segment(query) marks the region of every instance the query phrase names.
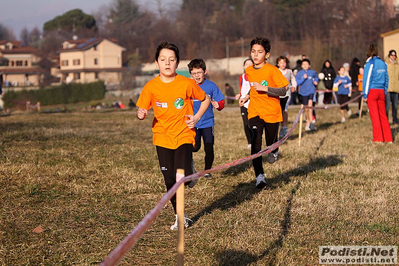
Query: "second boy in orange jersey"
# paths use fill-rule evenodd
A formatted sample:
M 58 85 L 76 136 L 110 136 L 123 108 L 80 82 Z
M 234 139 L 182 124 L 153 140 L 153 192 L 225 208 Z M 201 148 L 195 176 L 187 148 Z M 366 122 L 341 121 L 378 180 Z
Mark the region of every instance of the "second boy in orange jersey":
M 262 141 L 263 131 L 265 131 L 266 145 L 270 146 L 278 140 L 278 135 L 279 123 L 283 122 L 279 96 L 285 95 L 289 84 L 278 68 L 266 62 L 270 55 L 271 46 L 269 39 L 257 37 L 251 41 L 251 49 L 250 53 L 254 63 L 254 65 L 247 68 L 246 72 L 248 79 L 251 84 L 250 95 L 238 101 L 241 107 L 250 97 L 251 99 L 248 108 L 248 113 L 249 125 L 252 131 L 251 155 L 257 153 L 262 149 Z M 256 188 L 262 188 L 266 186 L 265 177 L 262 162 L 262 157 L 258 157 L 253 160 L 253 165 L 256 178 Z M 268 154 L 268 163 L 274 163 L 278 156 L 278 149 L 277 149 Z

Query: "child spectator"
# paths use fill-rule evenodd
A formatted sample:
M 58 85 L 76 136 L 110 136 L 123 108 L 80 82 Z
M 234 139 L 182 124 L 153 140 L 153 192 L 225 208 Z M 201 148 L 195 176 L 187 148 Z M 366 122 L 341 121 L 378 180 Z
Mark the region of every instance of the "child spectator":
M 250 89 L 250 84 L 247 77 L 245 73 L 246 68 L 254 64 L 251 58 L 247 58 L 244 62 L 243 65 L 244 69 L 244 73 L 240 77 L 240 94 L 237 94 L 236 97 L 237 100 L 245 98 L 249 93 Z M 240 106 L 241 116 L 243 121 L 244 131 L 246 136 L 247 142 L 247 148 L 250 149 L 251 147 L 251 131 L 249 127 L 248 120 L 248 111 L 247 111 L 250 100 L 249 100 L 242 106 Z
M 279 136 L 280 140 L 282 138 L 287 134 L 288 130 L 288 108 L 292 92 L 295 91 L 296 87 L 296 81 L 291 69 L 289 69 L 289 59 L 284 56 L 279 56 L 276 60 L 276 64 L 280 71 L 287 80 L 289 83 L 287 91 L 285 95 L 284 96 L 280 96 L 280 105 L 281 107 L 283 120 L 281 129 L 280 130 Z
M 302 62 L 302 70 L 300 70 L 296 76 L 297 85 L 300 86 L 299 94 L 302 96 L 302 104 L 305 106 L 313 107 L 313 102 L 315 95 L 315 87 L 318 83 L 318 75 L 316 71 L 310 69 L 311 65 L 309 59 L 303 59 Z M 305 109 L 306 121 L 305 131 L 317 130 L 312 122 L 313 110 L 309 108 L 310 109 Z
M 192 174 L 191 161 L 192 163 L 192 151 L 194 142 L 195 132 L 194 128 L 210 104 L 210 99 L 200 87 L 192 80 L 175 73 L 179 63 L 179 49 L 173 44 L 167 42 L 163 42 L 156 48 L 155 58 L 155 62 L 160 72 L 158 76 L 147 82 L 143 89 L 137 102 L 138 109 L 137 114 L 138 119 L 143 120 L 148 115 L 148 110 L 152 107 L 154 111 L 154 118 L 152 127 L 153 135 L 153 142 L 156 147 L 160 168 L 163 174 L 166 187 L 168 191 L 176 182 L 176 177 L 177 169 L 184 169 L 186 176 Z M 197 99 L 201 101 L 201 105 L 197 113 L 193 116 L 193 99 Z M 176 215 L 176 196 L 172 196 L 171 202 Z M 190 220 L 185 216 L 184 226 L 188 228 Z M 171 227 L 172 231 L 177 229 L 177 214 L 176 221 Z
M 334 83 L 334 87 L 338 88 L 337 94 L 338 92 L 338 103 L 341 105 L 349 101 L 351 93 L 351 89 L 352 85 L 351 81 L 348 76 L 345 75 L 345 71 L 344 67 L 340 67 L 338 71 L 338 76 L 335 78 Z M 350 110 L 348 105 L 347 104 L 340 107 L 341 111 L 341 123 L 342 123 L 346 122 L 345 115 L 345 111 L 343 110 L 347 110 L 347 115 L 350 116 L 351 114 L 351 110 Z
M 253 60 L 254 64 L 246 69 L 246 73 L 249 81 L 251 83 L 250 96 L 248 95 L 239 101 L 241 107 L 251 96 L 251 100 L 248 107 L 248 113 L 249 125 L 252 131 L 252 135 L 251 154 L 256 154 L 262 149 L 262 136 L 264 130 L 266 137 L 266 145 L 270 146 L 278 140 L 278 133 L 279 123 L 283 121 L 279 96 L 285 95 L 288 87 L 288 82 L 281 73 L 278 68 L 266 62 L 270 55 L 271 46 L 269 39 L 257 37 L 251 41 L 250 48 L 250 56 Z M 262 157 L 253 159 L 253 165 L 256 178 L 256 187 L 260 189 L 266 186 L 264 171 L 262 163 Z M 273 163 L 277 160 L 278 154 L 278 149 L 276 149 L 268 154 L 268 162 Z
M 195 145 L 192 152 L 197 152 L 201 147 L 201 136 L 204 142 L 205 156 L 205 170 L 211 169 L 214 159 L 214 118 L 213 107 L 219 111 L 223 110 L 225 102 L 223 94 L 219 89 L 216 84 L 210 81 L 205 78 L 207 74 L 206 65 L 203 59 L 193 59 L 188 65 L 190 74 L 197 84 L 211 99 L 211 103 L 201 118 L 197 123 L 195 127 L 196 136 L 195 137 Z M 197 113 L 201 105 L 200 101 L 194 99 L 193 103 L 194 113 L 195 115 Z M 206 178 L 210 178 L 212 174 L 208 173 L 203 176 Z
M 357 83 L 358 89 L 361 95 L 363 91 L 363 80 L 364 68 L 362 67 L 359 68 L 359 73 L 357 79 L 358 80 Z M 362 98 L 360 98 L 358 102 L 358 110 L 357 115 L 361 115 L 359 114 L 362 112 L 361 107 Z
M 325 60 L 325 61 L 323 64 L 323 66 L 320 72 L 324 74 L 324 84 L 326 88 L 326 90 L 328 90 L 331 92 L 325 92 L 324 97 L 324 103 L 329 104 L 331 104 L 333 101 L 332 95 L 333 83 L 336 76 L 336 73 L 334 68 L 329 60 Z

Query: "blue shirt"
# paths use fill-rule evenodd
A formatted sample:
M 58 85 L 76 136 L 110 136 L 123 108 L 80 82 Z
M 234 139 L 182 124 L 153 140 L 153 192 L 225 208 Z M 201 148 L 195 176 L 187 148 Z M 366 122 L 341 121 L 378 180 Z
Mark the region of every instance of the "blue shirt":
M 304 96 L 308 96 L 315 93 L 315 88 L 314 81 L 318 82 L 319 81 L 317 72 L 311 69 L 306 70 L 302 69 L 297 73 L 296 77 L 297 85 L 300 86 L 299 93 L 300 95 Z M 303 78 L 305 74 L 307 74 L 307 78 Z
M 341 95 L 348 95 L 349 93 L 350 88 L 351 90 L 351 85 L 352 83 L 348 76 L 340 77 L 342 76 L 337 76 L 334 80 L 334 84 L 337 84 L 341 79 L 341 84 L 338 85 L 338 94 Z M 345 85 L 347 86 L 345 89 Z
M 378 57 L 374 56 L 369 58 L 366 62 L 364 69 L 363 82 L 363 99 L 367 99 L 370 89 L 380 89 L 385 91 L 385 94 L 387 94 L 389 79 L 386 63 Z
M 220 90 L 214 82 L 207 80 L 206 80 L 201 84 L 199 84 L 200 88 L 209 96 L 212 101 L 216 101 L 217 102 L 224 100 L 224 96 Z M 214 120 L 213 107 L 211 103 L 208 108 L 205 112 L 204 114 L 194 127 L 198 128 L 202 128 L 213 127 L 214 125 Z M 200 107 L 201 103 L 199 100 L 193 100 L 193 107 L 194 113 L 195 115 L 198 111 Z

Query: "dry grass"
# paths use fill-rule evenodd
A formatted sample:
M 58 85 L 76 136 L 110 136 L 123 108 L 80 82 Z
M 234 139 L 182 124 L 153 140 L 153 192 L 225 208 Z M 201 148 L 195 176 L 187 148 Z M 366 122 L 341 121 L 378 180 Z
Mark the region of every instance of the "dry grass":
M 318 132 L 304 135 L 301 148 L 297 145 L 298 130 L 280 149 L 281 157 L 274 165 L 264 163 L 268 185 L 263 191 L 256 190 L 252 165 L 248 163 L 215 173 L 212 179 L 201 179 L 193 189 L 186 189 L 186 212 L 194 221 L 194 225 L 186 231 L 185 265 L 318 265 L 318 245 L 399 245 L 399 219 L 398 196 L 399 186 L 398 161 L 399 145 L 370 144 L 372 133 L 368 115 L 361 120 L 353 118 L 341 125 L 338 109 L 318 111 Z M 151 117 L 144 121 L 138 121 L 132 111 L 108 112 L 92 112 L 81 113 L 12 115 L 0 118 L 0 265 L 88 265 L 100 263 L 155 205 L 165 192 L 162 176 L 160 172 L 151 133 Z M 169 203 L 154 223 L 122 261 L 120 265 L 175 265 L 177 234 L 169 229 L 174 219 Z M 249 155 L 246 144 L 238 107 L 229 107 L 216 114 L 215 166 Z M 194 155 L 198 170 L 203 164 L 203 150 Z M 298 109 L 290 109 L 290 122 L 296 115 Z M 38 234 L 31 231 L 40 225 L 45 231 Z M 399 129 L 396 125 L 392 130 L 397 138 Z

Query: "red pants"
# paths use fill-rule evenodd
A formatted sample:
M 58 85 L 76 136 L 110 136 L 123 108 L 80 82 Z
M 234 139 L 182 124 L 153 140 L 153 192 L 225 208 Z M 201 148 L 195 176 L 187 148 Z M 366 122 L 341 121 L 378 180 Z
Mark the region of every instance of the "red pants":
M 388 119 L 386 115 L 385 102 L 385 94 L 383 89 L 370 89 L 367 101 L 370 113 L 370 117 L 372 122 L 373 134 L 373 142 L 393 142 L 392 135 L 390 125 Z

